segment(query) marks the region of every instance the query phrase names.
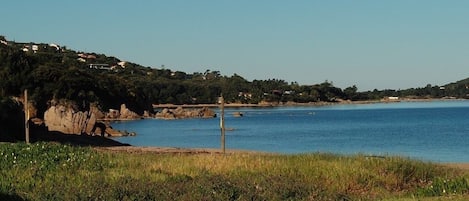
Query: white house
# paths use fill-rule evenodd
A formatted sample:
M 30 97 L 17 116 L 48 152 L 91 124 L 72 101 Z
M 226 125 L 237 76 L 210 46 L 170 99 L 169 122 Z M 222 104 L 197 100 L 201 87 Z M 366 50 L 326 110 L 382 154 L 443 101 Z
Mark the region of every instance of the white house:
M 60 46 L 56 44 L 52 43 L 48 45 L 50 46 L 48 47 L 52 47 L 56 48 L 57 51 L 60 50 Z
M 32 49 L 35 54 L 39 49 L 38 45 L 32 45 Z
M 120 67 L 125 68 L 125 66 L 126 62 L 124 61 L 120 61 L 122 62 L 118 62 L 117 65 L 122 66 Z

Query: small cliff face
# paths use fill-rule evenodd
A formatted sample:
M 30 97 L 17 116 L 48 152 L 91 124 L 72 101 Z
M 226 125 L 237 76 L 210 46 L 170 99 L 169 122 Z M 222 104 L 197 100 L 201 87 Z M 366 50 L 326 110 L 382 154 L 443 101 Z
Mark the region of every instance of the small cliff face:
M 181 107 L 179 107 L 175 109 L 168 109 L 166 108 L 159 112 L 155 115 L 156 118 L 167 119 L 174 119 L 193 118 L 211 118 L 216 117 L 216 116 L 215 112 L 207 107 L 206 107 L 199 109 L 185 109 Z
M 75 111 L 73 108 L 64 106 L 64 105 L 57 104 L 57 105 L 52 106 L 45 112 L 44 117 L 44 122 L 47 127 L 49 131 L 56 131 L 61 132 L 67 134 L 98 134 L 102 133 L 101 127 L 96 127 L 93 133 L 94 126 L 98 123 L 97 120 L 103 118 L 104 114 L 95 107 L 91 107 L 90 112 Z M 106 136 L 122 136 L 124 135 L 120 132 L 111 128 L 108 124 L 105 124 L 105 130 L 104 132 Z
M 48 128 L 49 131 L 57 131 L 68 134 L 75 134 L 90 133 L 92 129 L 96 122 L 96 117 L 94 113 L 85 112 L 79 111 L 74 111 L 73 108 L 68 107 L 61 105 L 56 105 L 50 107 L 44 114 L 44 122 Z

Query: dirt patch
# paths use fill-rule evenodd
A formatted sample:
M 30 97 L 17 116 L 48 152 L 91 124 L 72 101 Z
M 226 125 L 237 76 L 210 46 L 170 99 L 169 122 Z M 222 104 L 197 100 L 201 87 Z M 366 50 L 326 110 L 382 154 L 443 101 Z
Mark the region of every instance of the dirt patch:
M 459 169 L 465 170 L 469 170 L 469 163 L 450 163 L 448 164 L 443 164 L 446 166 Z
M 116 152 L 137 153 L 135 154 L 142 153 L 166 154 L 223 154 L 222 149 L 206 148 L 188 148 L 166 147 L 149 147 L 127 146 L 103 146 L 99 147 L 95 147 L 96 150 L 101 151 Z M 270 153 L 254 151 L 245 150 L 227 149 L 225 153 L 228 154 L 238 153 L 249 154 L 276 154 L 274 153 Z
M 117 152 L 138 153 L 152 153 L 159 154 L 172 153 L 193 154 L 222 154 L 221 150 L 213 149 L 191 148 L 186 148 L 164 147 L 146 147 L 126 146 L 114 146 L 110 147 L 95 147 L 96 150 L 103 151 Z

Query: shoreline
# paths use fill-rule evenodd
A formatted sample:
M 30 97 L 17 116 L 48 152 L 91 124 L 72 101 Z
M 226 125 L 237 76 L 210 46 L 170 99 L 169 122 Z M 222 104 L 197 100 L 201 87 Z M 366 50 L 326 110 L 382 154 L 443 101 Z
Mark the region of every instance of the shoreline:
M 407 102 L 422 102 L 445 101 L 451 102 L 464 101 L 468 101 L 468 99 L 454 99 L 443 98 L 439 99 L 411 99 L 389 100 L 361 101 L 350 101 L 332 102 L 296 103 L 276 104 L 278 105 L 268 104 L 225 104 L 225 107 L 237 108 L 249 107 L 258 108 L 281 107 L 305 107 L 312 106 L 310 107 L 333 105 L 362 104 L 379 104 Z M 100 149 L 112 151 L 138 153 L 157 153 L 161 154 L 168 153 L 191 154 L 222 154 L 219 149 L 209 148 L 191 148 L 169 147 L 138 146 L 131 145 L 127 147 L 121 148 L 116 147 Z M 165 104 L 159 104 L 154 108 L 172 108 L 181 107 L 192 108 L 209 107 L 216 108 L 221 105 L 215 104 L 203 104 L 187 105 Z M 469 170 L 469 161 L 461 162 L 439 162 L 430 160 L 426 162 L 442 165 L 459 169 Z M 277 153 L 253 151 L 251 150 L 228 150 L 228 148 L 226 153 L 254 153 L 277 154 Z M 116 122 L 116 119 L 112 120 Z
M 300 103 L 296 102 L 276 103 L 264 103 L 254 104 L 232 103 L 227 103 L 223 106 L 226 108 L 264 108 L 287 107 L 319 107 L 323 106 L 344 105 L 350 105 L 357 104 L 355 105 L 370 104 L 379 104 L 381 103 L 386 104 L 390 103 L 413 102 L 421 102 L 444 101 L 469 101 L 469 99 L 451 99 L 447 98 L 433 99 L 422 99 L 424 98 L 418 99 L 404 98 L 397 100 L 375 100 L 357 101 L 353 101 L 345 100 L 347 101 L 329 102 L 318 102 Z M 179 107 L 190 109 L 197 109 L 206 107 L 212 109 L 220 107 L 220 104 L 152 104 L 153 110 L 164 109 L 175 109 Z M 138 118 L 101 118 L 96 120 L 108 122 L 119 121 L 132 121 L 146 119 L 158 119 L 154 117 L 147 117 L 141 116 Z
M 360 104 L 367 104 L 388 103 L 411 102 L 421 102 L 444 101 L 464 101 L 469 99 L 457 99 L 441 98 L 437 99 L 433 98 L 429 99 L 419 99 L 404 98 L 397 100 L 377 100 L 355 101 L 351 101 L 347 100 L 335 102 L 316 102 L 300 103 L 296 102 L 276 103 L 264 103 L 254 104 L 232 103 L 225 103 L 224 107 L 230 108 L 245 107 L 258 107 L 262 108 L 271 107 L 284 107 L 307 106 L 313 106 L 311 107 L 320 106 L 337 105 Z M 153 109 L 170 108 L 176 108 L 180 107 L 185 108 L 199 108 L 203 107 L 216 108 L 220 107 L 220 104 L 180 104 L 182 105 L 174 104 L 153 104 Z
M 144 154 L 148 153 L 153 154 L 211 154 L 223 154 L 220 149 L 212 148 L 190 148 L 168 147 L 146 146 L 135 146 L 132 145 L 128 146 L 121 146 L 99 147 L 94 147 L 92 148 L 99 151 L 120 152 L 124 152 L 132 154 Z M 425 161 L 433 164 L 467 171 L 469 168 L 469 162 L 441 162 Z M 227 149 L 225 154 L 262 154 L 271 155 L 282 154 L 280 153 L 266 152 L 249 150 Z

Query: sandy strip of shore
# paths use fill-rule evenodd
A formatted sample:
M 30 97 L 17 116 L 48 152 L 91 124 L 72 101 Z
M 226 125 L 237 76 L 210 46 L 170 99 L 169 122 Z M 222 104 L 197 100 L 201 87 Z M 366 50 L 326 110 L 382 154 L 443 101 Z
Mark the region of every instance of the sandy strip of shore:
M 113 146 L 111 147 L 95 147 L 95 149 L 105 151 L 115 152 L 140 153 L 168 154 L 222 154 L 222 151 L 220 149 L 202 148 L 187 148 L 165 147 L 148 147 L 126 146 Z M 453 168 L 469 171 L 469 163 L 442 163 L 441 165 Z M 226 149 L 226 153 L 230 154 L 235 153 L 247 153 L 252 154 L 256 153 L 267 154 L 276 154 L 274 153 L 270 153 L 254 151 L 244 150 L 238 150 Z
M 469 170 L 469 163 L 445 163 L 447 164 L 443 164 L 446 166 L 459 169 L 465 170 Z
M 150 147 L 128 146 L 111 146 L 109 147 L 95 147 L 96 150 L 99 150 L 115 152 L 140 153 L 147 153 L 164 154 L 168 153 L 179 154 L 222 154 L 222 149 L 204 148 L 188 148 L 166 147 Z M 269 153 L 262 152 L 245 150 L 241 150 L 227 149 L 225 153 L 258 153 L 267 154 Z
M 277 103 L 272 102 L 270 103 L 248 104 L 236 103 L 225 103 L 224 107 L 271 107 L 294 106 L 321 106 L 329 105 L 352 104 L 366 104 L 385 103 L 408 102 L 420 102 L 443 101 L 463 101 L 468 99 L 454 99 L 444 98 L 436 99 L 438 98 L 432 99 L 424 99 L 422 98 L 418 99 L 406 98 L 402 98 L 397 100 L 375 100 L 355 101 L 351 101 L 347 100 L 336 102 L 317 102 L 299 103 L 295 102 Z M 174 104 L 153 104 L 153 108 L 175 108 L 179 107 L 188 108 L 196 108 L 207 107 L 212 108 L 219 107 L 219 104 L 184 104 L 180 105 Z

